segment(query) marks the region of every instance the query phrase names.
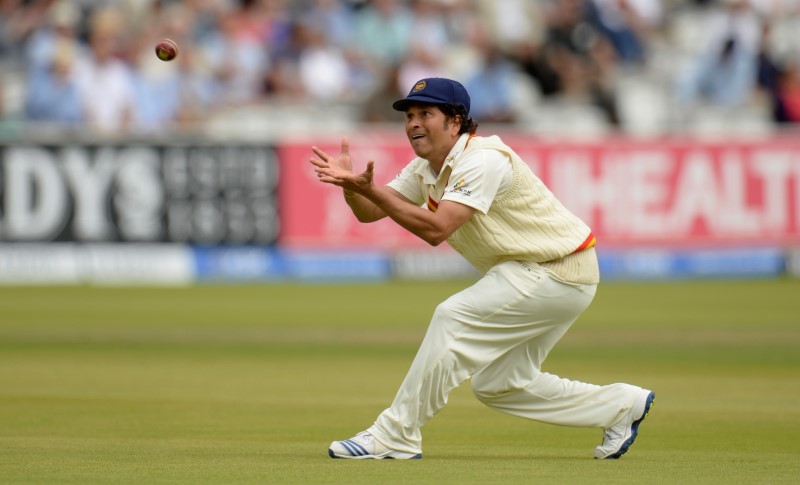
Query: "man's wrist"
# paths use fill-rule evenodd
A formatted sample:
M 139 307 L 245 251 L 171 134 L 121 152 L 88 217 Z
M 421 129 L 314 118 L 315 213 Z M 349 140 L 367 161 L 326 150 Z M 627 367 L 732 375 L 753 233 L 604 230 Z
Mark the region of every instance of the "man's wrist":
M 357 193 L 349 189 L 343 189 L 344 197 L 347 198 L 353 198 L 357 196 Z

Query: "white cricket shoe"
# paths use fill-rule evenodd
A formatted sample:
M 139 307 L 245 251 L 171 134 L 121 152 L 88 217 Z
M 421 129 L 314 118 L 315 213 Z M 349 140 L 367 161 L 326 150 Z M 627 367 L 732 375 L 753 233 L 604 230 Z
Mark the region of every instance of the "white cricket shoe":
M 388 448 L 379 442 L 367 431 L 362 431 L 352 438 L 340 441 L 333 441 L 329 447 L 328 454 L 333 458 L 360 459 L 420 459 L 423 455 L 393 450 Z
M 636 401 L 625 418 L 616 424 L 604 430 L 603 443 L 594 449 L 594 459 L 617 459 L 627 452 L 629 447 L 632 445 L 637 436 L 639 426 L 648 414 L 655 398 L 655 394 L 648 390 L 642 389 Z

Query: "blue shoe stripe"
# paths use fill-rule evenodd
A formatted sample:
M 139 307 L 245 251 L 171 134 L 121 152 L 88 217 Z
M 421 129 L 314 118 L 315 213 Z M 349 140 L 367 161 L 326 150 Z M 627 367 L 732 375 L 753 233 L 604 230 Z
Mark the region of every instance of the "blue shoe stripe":
M 352 446 L 355 450 L 357 454 L 361 456 L 369 454 L 365 448 L 359 444 L 353 441 L 348 439 L 349 440 L 345 440 L 345 442 Z
M 380 456 L 373 455 L 361 444 L 351 439 L 336 441 L 332 444 L 332 447 L 328 449 L 328 453 L 331 458 L 354 458 L 399 459 L 422 459 L 422 454 L 420 453 L 413 455 L 407 453 L 390 451 Z M 334 452 L 334 445 L 338 445 L 345 450 Z
M 343 440 L 339 442 L 348 452 L 351 456 L 361 456 L 368 455 L 367 450 L 357 443 L 353 441 L 348 439 L 349 440 Z
M 346 440 L 344 440 L 339 442 L 339 443 L 350 455 L 351 456 L 358 456 L 358 454 L 351 444 Z

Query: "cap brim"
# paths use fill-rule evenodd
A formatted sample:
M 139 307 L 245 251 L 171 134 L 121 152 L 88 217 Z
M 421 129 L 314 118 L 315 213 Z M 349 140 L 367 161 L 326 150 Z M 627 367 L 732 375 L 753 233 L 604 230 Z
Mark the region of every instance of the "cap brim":
M 420 103 L 442 105 L 447 103 L 439 99 L 425 96 L 417 96 L 413 97 L 408 97 L 394 102 L 392 106 L 393 109 L 399 111 L 406 111 L 409 106 L 415 103 Z

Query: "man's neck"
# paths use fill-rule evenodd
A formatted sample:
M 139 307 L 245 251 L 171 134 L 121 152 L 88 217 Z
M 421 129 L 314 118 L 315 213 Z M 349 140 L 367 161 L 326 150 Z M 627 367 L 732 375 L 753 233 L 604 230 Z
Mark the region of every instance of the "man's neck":
M 435 162 L 429 160 L 429 165 L 434 174 L 438 175 L 440 172 L 444 164 L 444 159 L 442 159 L 435 163 Z
M 428 159 L 429 165 L 434 173 L 437 175 L 440 173 L 448 157 L 460 138 L 460 134 L 459 136 L 455 138 L 450 146 L 444 154 L 443 152 L 440 156 L 432 157 L 436 159 Z

